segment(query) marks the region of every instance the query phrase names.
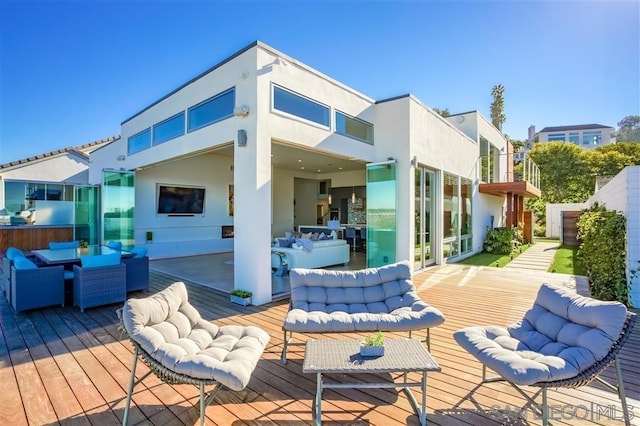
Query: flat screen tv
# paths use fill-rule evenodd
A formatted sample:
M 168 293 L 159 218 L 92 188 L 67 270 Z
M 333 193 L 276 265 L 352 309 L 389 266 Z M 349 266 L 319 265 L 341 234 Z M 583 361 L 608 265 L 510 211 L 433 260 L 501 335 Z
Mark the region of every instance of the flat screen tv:
M 157 189 L 158 196 L 157 209 L 157 214 L 180 215 L 186 215 L 203 214 L 204 210 L 205 196 L 205 188 L 201 187 L 173 186 L 158 184 Z

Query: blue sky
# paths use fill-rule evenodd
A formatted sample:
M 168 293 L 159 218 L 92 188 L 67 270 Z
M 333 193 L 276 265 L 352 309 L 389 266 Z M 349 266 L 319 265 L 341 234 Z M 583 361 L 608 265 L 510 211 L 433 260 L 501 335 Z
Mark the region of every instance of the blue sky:
M 477 110 L 490 118 L 491 88 L 499 83 L 505 86 L 505 134 L 523 140 L 531 123 L 539 130 L 546 126 L 594 123 L 615 126 L 624 116 L 640 114 L 640 2 L 636 1 L 329 1 L 80 1 L 26 1 L 0 0 L 0 164 L 69 146 L 75 146 L 119 134 L 121 122 L 186 81 L 257 39 L 373 98 L 382 99 L 410 92 L 430 107 L 447 108 L 453 113 Z

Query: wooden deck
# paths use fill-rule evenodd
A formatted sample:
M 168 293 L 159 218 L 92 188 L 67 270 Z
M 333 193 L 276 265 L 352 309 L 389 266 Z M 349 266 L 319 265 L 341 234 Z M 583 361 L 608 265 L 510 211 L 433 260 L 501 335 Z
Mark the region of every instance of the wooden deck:
M 0 298 L 0 425 L 90 424 L 99 425 L 117 424 L 121 422 L 132 360 L 132 346 L 117 330 L 115 305 L 81 311 L 74 307 L 35 310 L 16 316 L 4 298 Z M 525 401 L 508 384 L 496 383 L 478 387 L 481 367 L 452 340 L 452 333 L 461 327 L 474 324 L 507 324 L 519 318 L 531 304 L 540 283 L 548 279 L 550 274 L 514 272 L 493 269 L 450 265 L 416 275 L 414 280 L 423 298 L 443 311 L 447 319 L 443 325 L 432 330 L 432 353 L 443 369 L 441 373 L 430 373 L 428 381 L 428 422 L 437 425 L 533 425 L 542 423 L 529 411 L 522 418 L 507 415 L 525 406 Z M 271 340 L 247 388 L 242 392 L 221 391 L 206 411 L 207 424 L 228 425 L 292 425 L 312 423 L 311 407 L 315 389 L 315 378 L 301 372 L 304 347 L 291 347 L 287 365 L 281 364 L 282 334 L 280 327 L 289 301 L 276 302 L 260 307 L 241 307 L 230 304 L 226 296 L 196 285 L 189 285 L 190 300 L 206 318 L 220 324 L 255 324 L 270 332 Z M 323 402 L 324 424 L 372 425 L 419 424 L 405 395 L 389 389 L 332 389 L 325 392 Z M 135 389 L 129 424 L 151 424 L 155 425 L 196 424 L 198 420 L 197 389 L 191 385 L 169 386 L 151 376 Z M 617 396 L 593 384 L 576 390 L 558 390 L 549 393 L 550 402 L 556 409 L 557 424 L 623 424 L 619 421 L 608 419 L 606 414 L 622 416 Z M 633 424 L 640 424 L 640 330 L 636 329 L 621 356 L 629 404 L 634 415 Z M 152 271 L 151 293 L 160 290 L 175 281 L 168 276 Z M 138 373 L 143 375 L 147 367 L 138 363 Z M 567 280 L 568 276 L 554 275 L 558 282 Z M 611 368 L 606 376 L 608 380 L 615 377 Z M 343 335 L 327 335 L 336 338 L 350 337 Z M 573 412 L 584 419 L 573 418 Z M 139 292 L 131 297 L 145 296 Z

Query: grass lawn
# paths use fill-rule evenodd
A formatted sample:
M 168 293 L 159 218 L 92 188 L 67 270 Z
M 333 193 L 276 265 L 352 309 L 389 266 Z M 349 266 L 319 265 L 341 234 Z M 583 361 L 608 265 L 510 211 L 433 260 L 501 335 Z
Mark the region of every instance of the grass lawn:
M 513 256 L 514 259 L 521 254 L 519 250 L 516 250 L 512 255 L 507 255 L 491 254 L 483 252 L 472 256 L 468 258 L 456 263 L 460 264 L 478 266 L 494 266 L 495 268 L 497 262 L 498 267 L 503 267 L 507 264 L 512 260 L 511 256 Z M 520 251 L 524 252 L 531 246 L 527 244 L 524 244 L 521 246 L 522 250 Z
M 577 259 L 576 255 L 579 247 L 560 246 L 557 250 L 552 264 L 547 271 L 551 272 L 575 275 L 586 275 L 586 269 Z

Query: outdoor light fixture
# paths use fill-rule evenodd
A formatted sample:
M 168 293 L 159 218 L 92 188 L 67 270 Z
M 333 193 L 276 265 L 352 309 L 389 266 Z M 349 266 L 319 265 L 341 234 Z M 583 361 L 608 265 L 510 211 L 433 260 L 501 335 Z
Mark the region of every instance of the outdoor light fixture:
M 238 147 L 245 147 L 247 143 L 247 135 L 245 130 L 241 129 L 237 131 L 237 141 Z
M 122 155 L 119 155 L 116 157 L 117 161 L 125 161 L 126 157 L 127 156 L 120 154 Z
M 234 109 L 234 115 L 238 117 L 246 117 L 249 113 L 250 111 L 249 106 L 245 105 L 243 105 L 235 108 Z

